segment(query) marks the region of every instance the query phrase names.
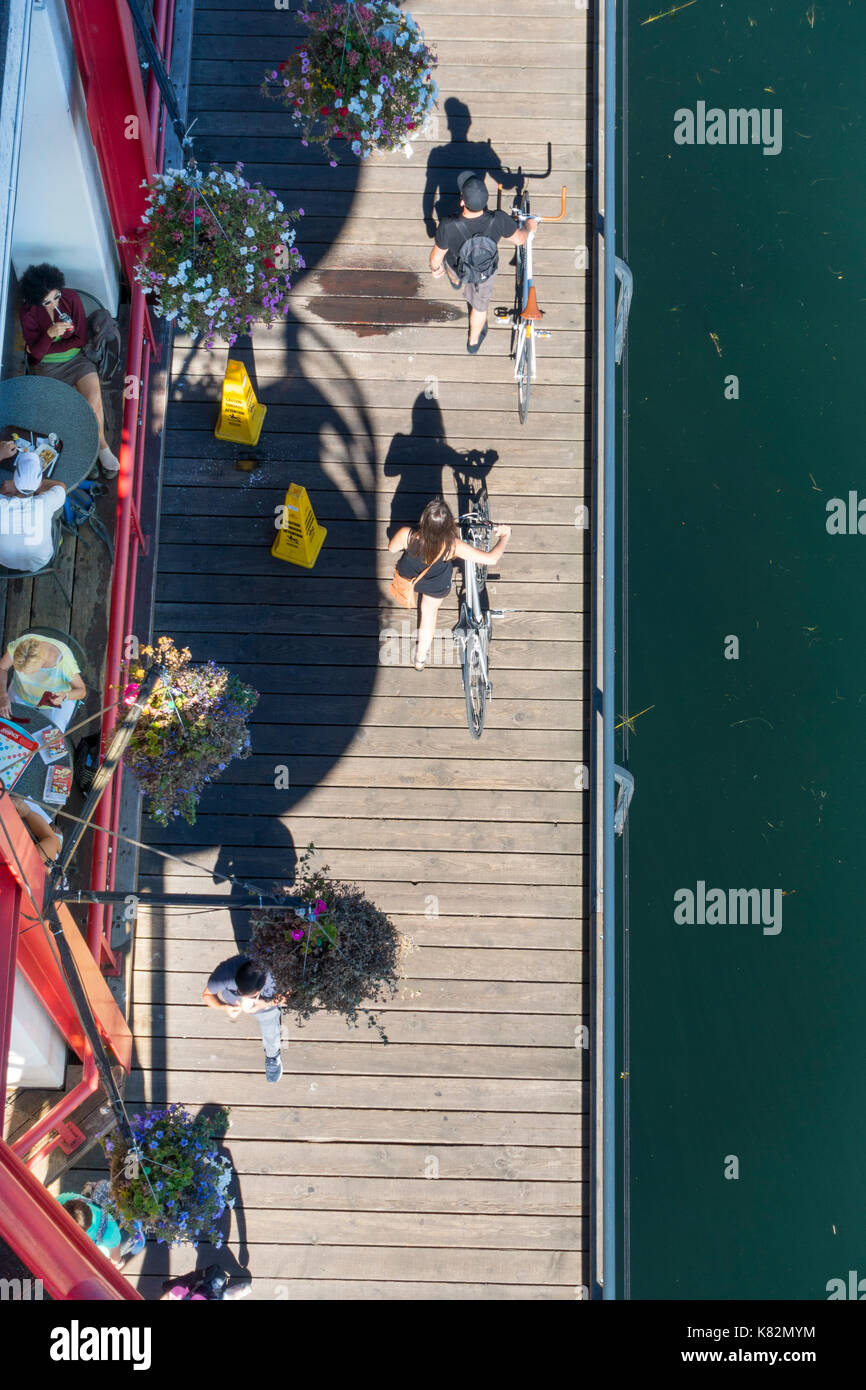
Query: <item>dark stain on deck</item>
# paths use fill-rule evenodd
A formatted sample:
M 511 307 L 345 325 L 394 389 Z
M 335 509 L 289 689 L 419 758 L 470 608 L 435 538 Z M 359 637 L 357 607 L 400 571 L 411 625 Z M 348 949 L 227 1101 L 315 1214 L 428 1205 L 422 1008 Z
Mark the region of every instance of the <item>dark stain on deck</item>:
M 454 296 L 454 302 L 420 299 L 421 276 L 413 271 L 335 269 L 319 271 L 314 277 L 321 290 L 321 296 L 312 296 L 307 300 L 310 311 L 327 323 L 345 325 L 359 337 L 382 335 L 397 331 L 401 327 L 458 321 L 466 314 L 463 301 Z

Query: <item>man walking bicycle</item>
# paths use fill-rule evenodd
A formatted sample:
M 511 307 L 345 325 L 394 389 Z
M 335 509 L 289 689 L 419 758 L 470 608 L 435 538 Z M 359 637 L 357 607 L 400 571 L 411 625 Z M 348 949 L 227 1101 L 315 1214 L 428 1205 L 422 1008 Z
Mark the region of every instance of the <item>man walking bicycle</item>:
M 461 215 L 443 219 L 436 231 L 435 242 L 430 255 L 430 268 L 435 279 L 446 275 L 454 289 L 461 289 L 469 306 L 469 332 L 466 350 L 472 355 L 477 353 L 488 331 L 487 314 L 498 264 L 497 244 L 501 240 L 513 246 L 522 246 L 539 222 L 534 218 L 528 219 L 522 228 L 517 228 L 511 216 L 500 210 L 488 211 L 488 193 L 484 180 L 469 169 L 457 177 L 461 208 Z

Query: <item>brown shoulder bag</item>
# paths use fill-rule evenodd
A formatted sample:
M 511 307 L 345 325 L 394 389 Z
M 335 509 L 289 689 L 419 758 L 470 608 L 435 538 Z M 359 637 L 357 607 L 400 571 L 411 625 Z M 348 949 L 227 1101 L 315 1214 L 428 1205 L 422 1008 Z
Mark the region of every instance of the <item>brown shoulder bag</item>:
M 416 576 L 410 579 L 400 575 L 395 567 L 390 589 L 390 594 L 399 605 L 409 609 L 413 607 L 416 601 L 415 586 L 433 566 L 441 559 L 445 552 L 444 550 Z

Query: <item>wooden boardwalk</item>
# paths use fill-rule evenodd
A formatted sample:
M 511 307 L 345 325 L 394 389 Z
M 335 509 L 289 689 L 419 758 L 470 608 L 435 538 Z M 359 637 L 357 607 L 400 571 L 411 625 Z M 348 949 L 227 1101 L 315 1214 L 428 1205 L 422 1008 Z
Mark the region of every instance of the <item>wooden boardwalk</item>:
M 400 154 L 332 169 L 257 92 L 264 66 L 282 58 L 299 26 L 267 1 L 203 0 L 197 5 L 190 101 L 199 160 L 235 161 L 305 213 L 297 237 L 310 266 L 295 288 L 287 325 L 255 332 L 244 358 L 268 413 L 256 472 L 236 471 L 235 450 L 212 437 L 226 350 L 208 353 L 178 339 L 167 430 L 155 629 L 234 669 L 260 691 L 250 760 L 234 764 L 203 801 L 196 827 L 145 828 L 149 843 L 198 867 L 142 855 L 142 887 L 224 893 L 208 876 L 213 868 L 256 881 L 291 878 L 297 853 L 312 840 L 337 876 L 355 880 L 416 939 L 409 979 L 385 1014 L 390 1046 L 324 1016 L 286 1034 L 283 1081 L 267 1085 L 257 1031 L 227 1021 L 198 1002 L 209 970 L 247 939 L 242 912 L 151 913 L 138 920 L 132 1013 L 138 1060 L 126 1094 L 133 1100 L 231 1104 L 240 1201 L 229 1249 L 253 1276 L 255 1298 L 570 1299 L 587 1280 L 586 1148 L 589 1138 L 586 1054 L 574 1041 L 584 1017 L 585 831 L 577 772 L 586 759 L 585 531 L 575 524 L 588 472 L 588 277 L 575 250 L 587 242 L 591 58 L 586 11 L 558 0 L 533 0 L 517 14 L 511 0 L 425 0 L 412 10 L 440 54 L 438 122 L 409 159 Z M 468 736 L 458 665 L 444 661 L 417 675 L 408 662 L 408 614 L 388 602 L 388 529 L 417 518 L 429 498 L 485 474 L 494 517 L 515 527 L 491 600 L 508 613 L 495 627 L 492 664 L 495 696 L 481 741 Z M 567 222 L 543 227 L 536 242 L 539 298 L 554 336 L 542 344 L 528 423 L 519 426 L 505 332 L 494 327 L 478 357 L 466 356 L 463 302 L 427 272 L 431 211 L 456 210 L 454 177 L 463 167 L 543 169 L 552 142 L 551 177 L 529 185 L 535 210 L 557 212 L 560 184 L 570 189 Z M 291 481 L 305 485 L 328 539 L 312 573 L 272 560 L 273 512 Z M 129 1271 L 152 1296 L 167 1255 L 152 1249 Z M 507 253 L 493 304 L 512 299 Z M 445 632 L 457 617 L 453 597 L 439 618 Z M 277 768 L 288 768 L 289 789 L 274 787 Z M 189 1265 L 189 1255 L 172 1251 L 171 1269 Z

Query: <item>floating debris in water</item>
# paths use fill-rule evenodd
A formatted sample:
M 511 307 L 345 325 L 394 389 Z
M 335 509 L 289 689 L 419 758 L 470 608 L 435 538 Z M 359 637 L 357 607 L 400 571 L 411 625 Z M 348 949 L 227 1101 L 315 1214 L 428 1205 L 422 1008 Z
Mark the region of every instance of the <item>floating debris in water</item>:
M 816 14 L 816 7 L 813 3 L 806 12 L 805 17 L 807 22 L 812 29 L 814 29 Z M 835 1227 L 834 1232 L 835 1234 Z
M 616 730 L 626 725 L 632 734 L 636 734 L 634 727 L 634 721 L 641 716 L 655 707 L 653 704 L 633 716 L 620 716 L 621 722 L 615 726 Z
M 812 489 L 820 492 L 824 490 L 817 485 L 816 481 L 810 472 L 808 475 L 811 481 Z
M 718 355 L 721 359 L 722 355 L 723 355 L 718 336 L 714 332 L 710 332 L 709 335 L 714 345 Z
M 685 3 L 679 4 L 668 10 L 652 16 L 641 22 L 641 27 L 674 14 L 698 2 L 695 0 L 685 0 Z

